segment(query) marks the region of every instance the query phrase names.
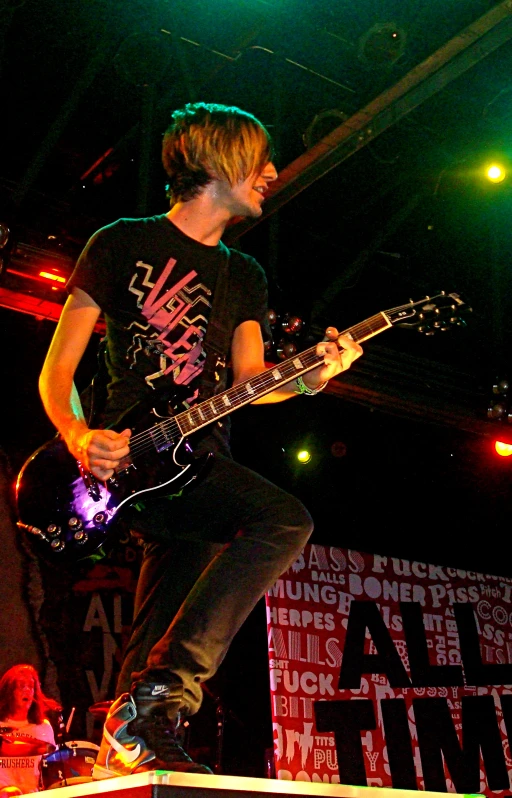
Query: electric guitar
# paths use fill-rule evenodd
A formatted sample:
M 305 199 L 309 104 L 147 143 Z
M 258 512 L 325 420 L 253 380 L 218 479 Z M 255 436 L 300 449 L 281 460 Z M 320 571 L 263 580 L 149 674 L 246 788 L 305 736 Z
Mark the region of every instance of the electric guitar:
M 189 440 L 190 435 L 318 366 L 322 361 L 315 346 L 274 365 L 249 380 L 174 415 L 159 416 L 156 408 L 143 412 L 131 411 L 119 421 L 118 429 L 132 428 L 129 457 L 120 463 L 114 475 L 104 482 L 98 480 L 72 457 L 60 436 L 44 444 L 27 459 L 18 475 L 16 488 L 17 527 L 24 531 L 42 557 L 50 561 L 75 562 L 88 558 L 97 559 L 105 555 L 105 545 L 111 540 L 116 523 L 124 509 L 157 496 L 176 495 L 198 478 L 212 455 L 194 456 Z M 416 328 L 427 334 L 461 323 L 460 312 L 465 304 L 457 293 L 443 293 L 381 312 L 343 332 L 357 342 L 363 342 L 395 325 Z

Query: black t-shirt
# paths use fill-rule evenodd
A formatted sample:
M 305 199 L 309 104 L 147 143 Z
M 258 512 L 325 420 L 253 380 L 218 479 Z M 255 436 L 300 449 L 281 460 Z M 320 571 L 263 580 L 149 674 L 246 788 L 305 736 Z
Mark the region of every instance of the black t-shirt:
M 103 309 L 106 325 L 106 359 L 109 378 L 104 424 L 111 424 L 129 407 L 155 390 L 165 389 L 171 384 L 180 388 L 185 408 L 196 400 L 205 358 L 203 343 L 210 313 L 219 265 L 229 257 L 228 307 L 225 314 L 231 339 L 234 329 L 244 321 L 254 320 L 264 326 L 267 306 L 267 281 L 262 267 L 250 256 L 229 249 L 221 242 L 216 246 L 206 246 L 185 235 L 164 215 L 140 219 L 121 219 L 97 231 L 88 242 L 68 283 L 68 290 L 75 286 L 85 291 Z

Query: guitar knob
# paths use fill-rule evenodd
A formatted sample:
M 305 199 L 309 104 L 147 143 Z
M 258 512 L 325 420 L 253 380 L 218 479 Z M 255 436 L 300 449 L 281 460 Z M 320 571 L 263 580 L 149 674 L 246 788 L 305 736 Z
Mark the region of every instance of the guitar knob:
M 68 527 L 72 530 L 80 530 L 84 527 L 82 527 L 82 523 L 80 519 L 76 517 L 71 517 L 68 522 Z
M 74 540 L 80 545 L 85 543 L 88 539 L 88 535 L 83 529 L 79 529 L 81 530 L 76 531 L 73 536 Z
M 58 552 L 64 549 L 65 545 L 64 541 L 59 538 L 55 538 L 51 541 L 50 545 L 53 550 Z
M 61 529 L 58 525 L 54 524 L 50 524 L 47 528 L 47 534 L 51 536 L 52 537 L 54 537 L 60 534 L 61 530 Z
M 98 526 L 102 525 L 106 522 L 107 518 L 106 513 L 102 512 L 98 512 L 94 517 L 94 523 Z

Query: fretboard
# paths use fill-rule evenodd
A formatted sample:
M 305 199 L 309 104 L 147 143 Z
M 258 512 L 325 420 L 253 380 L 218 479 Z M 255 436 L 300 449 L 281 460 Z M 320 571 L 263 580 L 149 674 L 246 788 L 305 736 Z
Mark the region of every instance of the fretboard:
M 192 408 L 173 417 L 183 435 L 188 435 L 229 414 L 238 408 L 250 403 L 311 370 L 323 362 L 323 356 L 318 355 L 314 346 L 276 365 L 253 377 L 246 382 L 237 384 L 220 394 L 202 402 Z M 341 334 L 350 336 L 358 343 L 364 341 L 390 327 L 392 323 L 383 311 L 374 316 L 346 330 Z

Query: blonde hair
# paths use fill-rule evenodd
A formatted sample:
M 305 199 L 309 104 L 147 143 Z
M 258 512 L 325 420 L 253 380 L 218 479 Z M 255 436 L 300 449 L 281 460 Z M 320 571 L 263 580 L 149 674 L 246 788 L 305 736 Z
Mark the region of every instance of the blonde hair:
M 169 177 L 168 194 L 174 201 L 186 201 L 198 195 L 203 187 L 215 178 L 224 179 L 233 185 L 262 170 L 266 163 L 272 160 L 273 154 L 271 138 L 264 125 L 251 114 L 236 107 L 215 104 L 195 103 L 173 112 L 173 121 L 163 136 L 162 161 L 166 172 Z

